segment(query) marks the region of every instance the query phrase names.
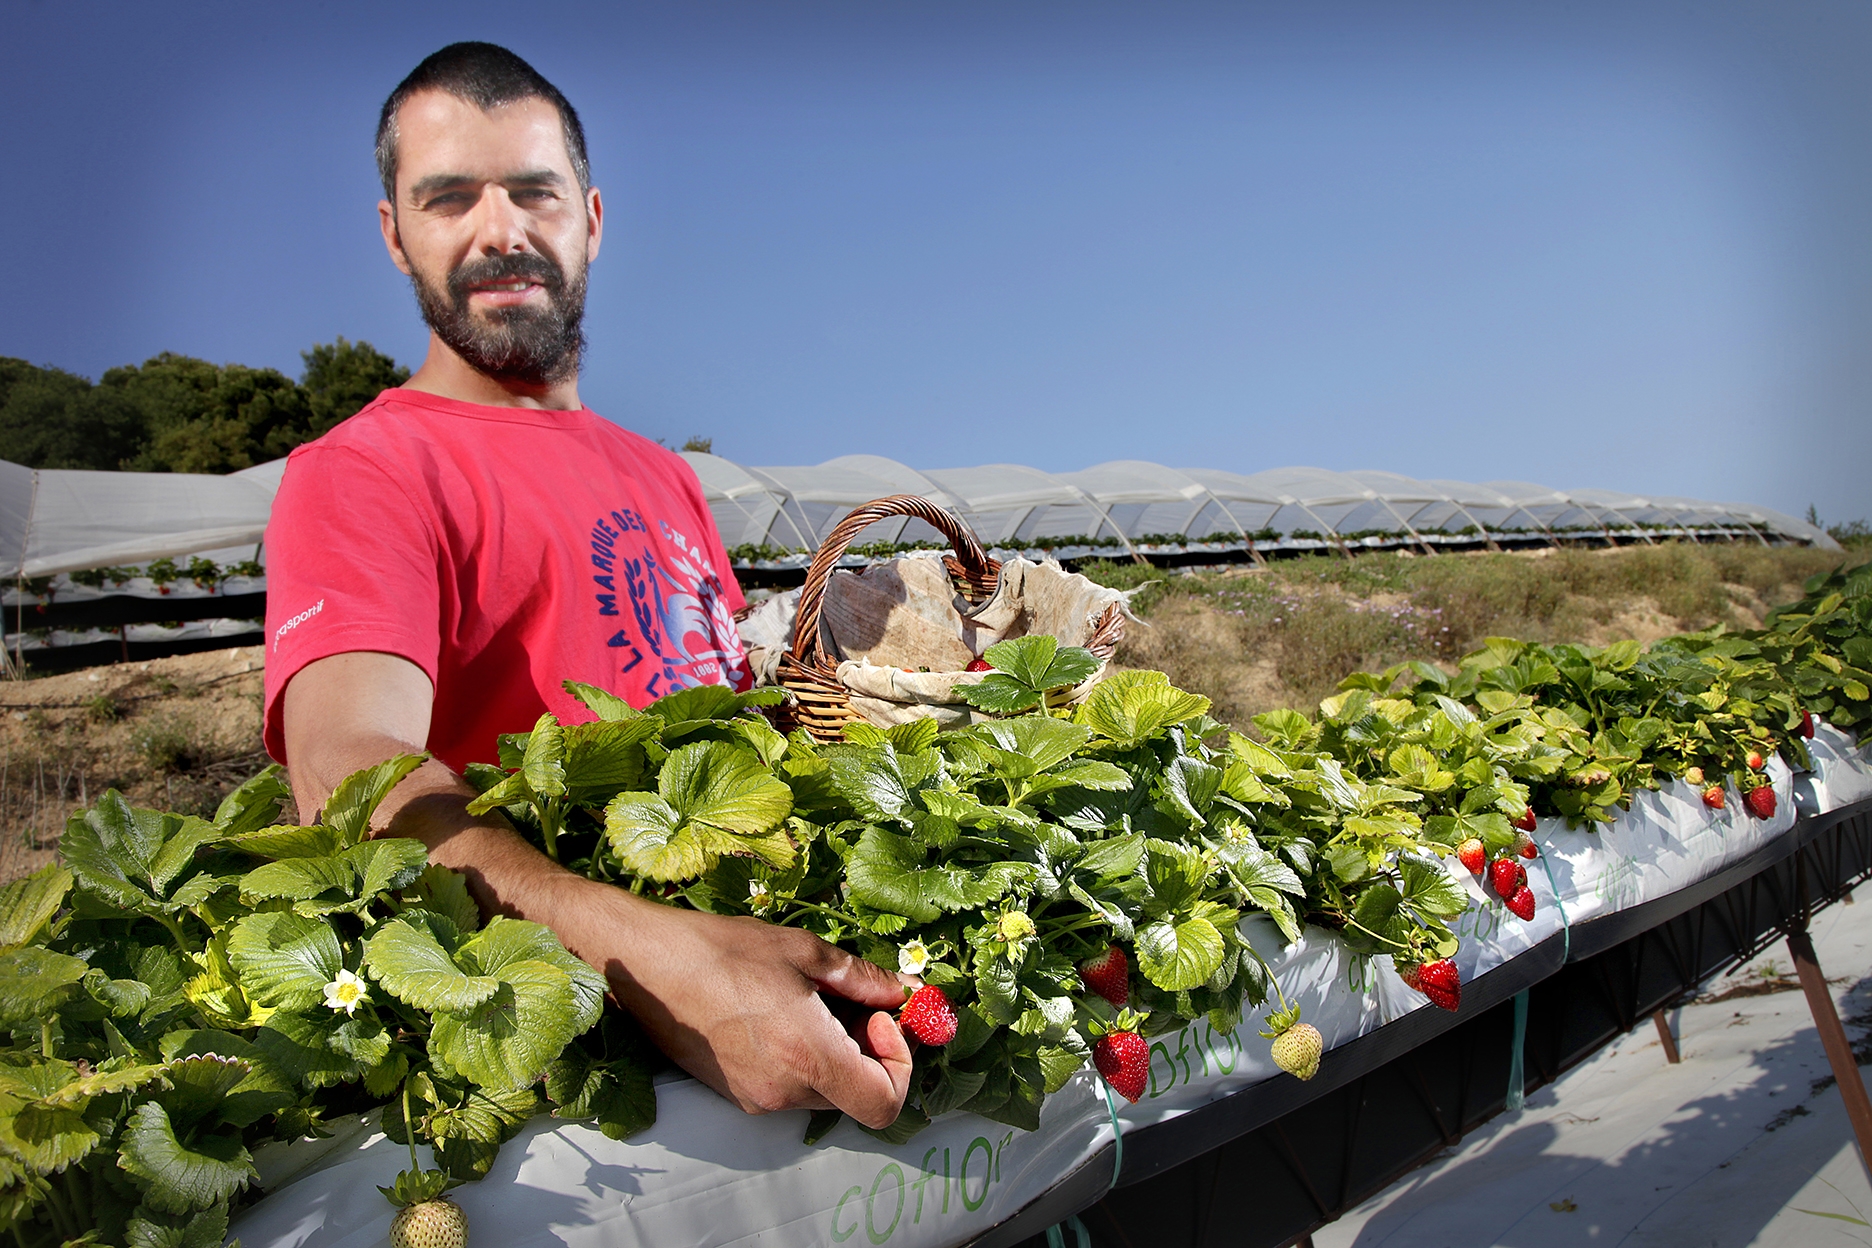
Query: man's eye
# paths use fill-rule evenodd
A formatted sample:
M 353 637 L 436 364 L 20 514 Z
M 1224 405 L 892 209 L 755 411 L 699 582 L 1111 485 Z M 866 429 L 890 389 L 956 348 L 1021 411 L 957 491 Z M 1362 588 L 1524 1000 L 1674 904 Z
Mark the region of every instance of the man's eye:
M 433 197 L 426 202 L 425 207 L 431 209 L 449 209 L 462 207 L 469 201 L 469 197 L 464 194 L 458 192 L 447 193 Z

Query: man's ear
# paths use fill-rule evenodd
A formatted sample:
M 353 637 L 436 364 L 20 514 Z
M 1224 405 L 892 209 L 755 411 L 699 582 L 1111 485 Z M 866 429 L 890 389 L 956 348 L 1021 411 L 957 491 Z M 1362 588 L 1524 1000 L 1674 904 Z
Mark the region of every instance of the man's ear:
M 602 238 L 604 210 L 600 193 L 596 187 L 588 189 L 585 196 L 588 222 L 587 265 L 598 257 Z
M 412 276 L 412 270 L 400 240 L 395 209 L 388 200 L 380 200 L 377 206 L 380 220 L 380 230 L 387 250 L 395 266 L 406 276 Z

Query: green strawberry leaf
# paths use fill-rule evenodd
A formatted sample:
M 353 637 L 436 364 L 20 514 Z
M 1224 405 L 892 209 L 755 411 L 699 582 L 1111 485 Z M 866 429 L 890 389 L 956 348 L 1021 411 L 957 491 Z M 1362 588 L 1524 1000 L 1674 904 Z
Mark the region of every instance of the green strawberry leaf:
M 320 821 L 336 830 L 345 845 L 355 845 L 368 837 L 371 818 L 379 804 L 400 781 L 427 761 L 428 754 L 408 754 L 397 756 L 348 776 L 339 784 L 325 804 Z
M 571 801 L 582 804 L 606 801 L 618 791 L 642 787 L 648 774 L 648 761 L 642 744 L 657 735 L 658 723 L 655 717 L 642 716 L 626 721 L 608 721 L 563 727 L 566 794 Z M 737 728 L 744 721 L 735 721 Z
M 215 1054 L 199 1054 L 176 1058 L 162 1069 L 170 1087 L 156 1094 L 155 1099 L 167 1112 L 171 1122 L 186 1134 L 206 1117 L 219 1111 L 233 1090 L 248 1079 L 254 1064 L 240 1058 Z
M 261 1005 L 278 1008 L 306 1009 L 322 1004 L 325 985 L 332 981 L 344 964 L 338 938 L 329 922 L 286 912 L 267 912 L 248 915 L 234 926 L 227 942 L 227 956 L 240 976 L 242 990 Z
M 592 685 L 570 680 L 561 683 L 566 692 L 576 698 L 602 722 L 618 722 L 641 718 L 645 712 L 638 711 L 616 695 Z
M 166 913 L 180 907 L 166 897 L 171 885 L 194 862 L 197 849 L 222 838 L 220 830 L 200 818 L 132 808 L 115 789 L 107 791 L 95 807 L 69 818 L 59 853 L 80 882 L 123 908 L 142 913 Z
M 412 895 L 415 907 L 440 915 L 450 920 L 459 932 L 472 932 L 481 925 L 480 910 L 467 890 L 467 881 L 464 875 L 435 864 L 426 866 L 413 884 L 406 889 L 406 894 Z
M 340 1027 L 349 1020 L 342 1014 L 320 1006 L 307 1010 L 283 1009 L 269 1016 L 254 1035 L 254 1044 L 269 1065 L 287 1079 L 313 1087 L 327 1087 L 361 1079 L 372 1062 L 362 1062 L 344 1050 L 357 1047 L 339 1035 Z
M 649 1066 L 628 1056 L 607 1062 L 596 1059 L 573 1045 L 546 1071 L 546 1093 L 554 1105 L 554 1117 L 595 1120 L 606 1138 L 624 1140 L 654 1125 L 656 1118 L 656 1097 Z
M 980 908 L 1002 896 L 1022 880 L 1033 878 L 1034 867 L 1029 863 L 1003 862 L 976 869 L 944 864 L 924 866 L 926 851 L 912 839 L 875 826 L 866 828 L 846 864 L 848 889 L 852 898 L 862 904 L 924 923 L 936 921 L 944 913 Z
M 605 981 L 597 971 L 565 951 L 548 929 L 530 922 L 497 916 L 483 931 L 461 943 L 454 960 L 467 972 L 499 981 L 494 993 L 471 1009 L 436 1013 L 430 1042 L 432 1053 L 471 1081 L 493 1088 L 521 1088 L 537 1080 L 572 1039 L 591 1027 L 601 1013 Z
M 226 843 L 231 847 L 260 858 L 275 859 L 321 857 L 338 853 L 344 846 L 337 830 L 322 824 L 305 826 L 280 825 L 251 830 L 230 837 Z
M 1033 690 L 1041 692 L 1078 685 L 1098 671 L 1099 661 L 1089 651 L 1079 647 L 1060 647 L 1057 638 L 1045 633 L 1002 641 L 985 649 L 983 657 L 999 671 Z
M 258 830 L 272 824 L 278 819 L 282 803 L 291 799 L 291 792 L 282 779 L 283 769 L 279 764 L 270 764 L 226 796 L 217 807 L 212 821 L 223 835 L 231 837 Z
M 453 955 L 459 940 L 452 920 L 422 911 L 408 911 L 383 925 L 365 946 L 365 965 L 387 992 L 413 1007 L 430 1012 L 445 1011 L 460 1013 L 474 1009 L 493 998 L 500 981 L 488 975 L 471 975 L 463 970 Z
M 0 1030 L 32 1029 L 72 994 L 73 986 L 83 980 L 90 968 L 80 959 L 36 946 L 23 946 L 0 953 L 0 1015 Z
M 1469 896 L 1436 860 L 1406 854 L 1399 861 L 1403 897 L 1415 908 L 1425 914 L 1448 918 L 1464 913 L 1469 907 Z
M 0 1091 L 0 1157 L 11 1154 L 36 1173 L 45 1174 L 60 1170 L 85 1157 L 100 1141 L 100 1134 L 77 1107 L 40 1103 L 22 1103 L 4 1091 Z
M 791 844 L 776 829 L 792 809 L 792 790 L 765 769 L 751 750 L 724 742 L 700 741 L 677 748 L 663 765 L 656 794 L 625 792 L 614 797 L 606 809 L 606 838 L 628 870 L 654 880 L 690 880 L 701 874 L 716 856 L 747 851 L 776 866 L 785 867 L 794 859 Z
M 993 770 L 1002 779 L 1024 779 L 1049 770 L 1064 762 L 1085 745 L 1092 735 L 1086 727 L 1045 716 L 1027 716 L 1022 718 L 984 723 L 971 730 L 971 735 L 992 746 Z
M 1221 965 L 1226 951 L 1223 936 L 1207 918 L 1192 917 L 1177 921 L 1159 921 L 1138 929 L 1136 945 L 1139 969 L 1151 983 L 1166 991 L 1179 991 L 1197 988 L 1209 980 Z
M 1151 839 L 1146 842 L 1144 873 L 1156 901 L 1166 910 L 1179 910 L 1199 896 L 1206 884 L 1211 868 L 1201 853 L 1181 845 L 1163 840 Z
M 1162 672 L 1148 671 L 1122 671 L 1109 676 L 1089 694 L 1076 710 L 1073 722 L 1085 726 L 1121 750 L 1134 749 L 1172 725 L 1183 723 L 1209 712 L 1210 699 L 1176 689 Z
M 555 717 L 548 712 L 541 715 L 528 736 L 519 771 L 531 793 L 537 798 L 562 797 L 566 794 L 565 771 L 565 732 Z
M 978 683 L 957 683 L 954 691 L 972 706 L 991 715 L 1015 715 L 1039 706 L 1044 693 L 1005 673 L 994 672 L 987 675 Z
M 177 1137 L 167 1113 L 159 1103 L 147 1102 L 133 1109 L 120 1139 L 119 1166 L 142 1182 L 145 1203 L 163 1213 L 182 1214 L 224 1203 L 257 1177 L 249 1154 L 237 1135 L 213 1134 L 195 1136 L 186 1146 Z
M 226 1237 L 229 1211 L 225 1205 L 216 1204 L 190 1215 L 167 1215 L 145 1206 L 139 1206 L 127 1223 L 124 1234 L 127 1248 L 220 1248 Z
M 63 866 L 53 863 L 28 876 L 11 882 L 0 888 L 0 950 L 32 941 L 46 927 L 72 887 L 73 877 Z
M 483 1005 L 462 1014 L 436 1013 L 430 1038 L 431 1053 L 468 1080 L 492 1089 L 523 1089 L 539 1079 L 575 1033 L 570 1025 L 578 1002 L 570 976 L 560 968 L 539 962 L 524 962 L 505 968 L 495 993 Z

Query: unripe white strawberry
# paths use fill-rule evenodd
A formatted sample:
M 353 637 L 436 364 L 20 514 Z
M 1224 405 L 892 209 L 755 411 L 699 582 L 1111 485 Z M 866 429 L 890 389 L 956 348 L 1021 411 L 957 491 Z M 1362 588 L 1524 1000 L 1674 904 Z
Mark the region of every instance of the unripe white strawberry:
M 468 1242 L 468 1223 L 464 1210 L 444 1196 L 412 1205 L 399 1210 L 392 1222 L 389 1237 L 392 1248 L 465 1248 Z
M 1317 1074 L 1323 1050 L 1323 1037 L 1315 1027 L 1306 1023 L 1296 1023 L 1276 1036 L 1271 1047 L 1271 1055 L 1277 1066 L 1303 1081 L 1309 1080 Z

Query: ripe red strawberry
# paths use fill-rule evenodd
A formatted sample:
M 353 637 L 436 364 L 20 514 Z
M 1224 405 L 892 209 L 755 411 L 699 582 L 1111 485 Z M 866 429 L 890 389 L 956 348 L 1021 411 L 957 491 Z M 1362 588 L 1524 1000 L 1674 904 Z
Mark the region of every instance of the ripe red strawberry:
M 1726 801 L 1724 788 L 1719 785 L 1711 785 L 1704 790 L 1701 801 L 1710 809 L 1721 810 L 1725 808 Z
M 1509 858 L 1500 858 L 1490 864 L 1489 873 L 1490 885 L 1500 897 L 1505 899 L 1512 896 L 1521 883 L 1517 873 L 1521 868 Z
M 1449 958 L 1423 963 L 1417 970 L 1417 988 L 1425 994 L 1434 1006 L 1454 1013 L 1459 1007 L 1461 994 L 1460 973 Z
M 993 671 L 993 665 L 984 659 L 977 658 L 970 661 L 963 670 L 970 673 Z
M 1121 1009 L 1127 1004 L 1129 964 L 1125 953 L 1117 945 L 1110 945 L 1105 952 L 1079 964 L 1078 970 L 1083 984 L 1116 1007 Z
M 1507 908 L 1518 917 L 1525 921 L 1532 919 L 1536 906 L 1536 899 L 1531 889 L 1524 885 L 1517 890 L 1506 902 Z
M 1700 767 L 1692 766 L 1684 772 L 1683 779 L 1692 786 L 1702 786 L 1705 778 L 1703 771 Z
M 1309 1080 L 1317 1074 L 1323 1050 L 1323 1038 L 1320 1032 L 1310 1024 L 1296 1023 L 1276 1036 L 1271 1047 L 1271 1055 L 1276 1065 L 1303 1081 Z
M 1478 838 L 1472 837 L 1462 842 L 1457 849 L 1457 856 L 1462 865 L 1473 874 L 1480 875 L 1487 865 L 1486 850 L 1483 842 Z
M 1532 807 L 1528 806 L 1522 816 L 1512 821 L 1512 826 L 1524 832 L 1532 832 L 1537 827 L 1537 819 Z
M 1115 1091 L 1132 1103 L 1136 1103 L 1144 1094 L 1149 1079 L 1150 1055 L 1148 1043 L 1133 1031 L 1112 1031 L 1099 1038 L 1094 1047 L 1093 1058 L 1095 1067 Z
M 1747 756 L 1747 764 L 1750 769 L 1759 771 L 1764 767 L 1764 758 L 1760 752 L 1751 750 Z
M 1810 712 L 1804 709 L 1801 712 L 1801 721 L 1798 731 L 1802 737 L 1809 739 L 1814 737 L 1814 718 Z
M 905 1032 L 921 1043 L 934 1046 L 944 1045 L 955 1037 L 957 1030 L 957 1018 L 948 1000 L 939 988 L 933 985 L 925 985 L 915 990 L 906 1001 L 899 1015 L 900 1025 Z
M 1532 838 L 1525 832 L 1518 832 L 1512 847 L 1514 852 L 1524 859 L 1533 859 L 1539 856 L 1539 848 Z
M 1745 793 L 1744 798 L 1745 804 L 1754 815 L 1763 819 L 1772 818 L 1776 812 L 1777 800 L 1775 791 L 1772 786 L 1764 784 Z

